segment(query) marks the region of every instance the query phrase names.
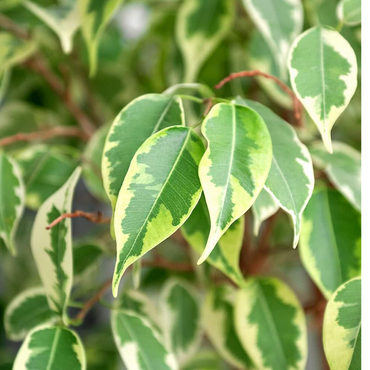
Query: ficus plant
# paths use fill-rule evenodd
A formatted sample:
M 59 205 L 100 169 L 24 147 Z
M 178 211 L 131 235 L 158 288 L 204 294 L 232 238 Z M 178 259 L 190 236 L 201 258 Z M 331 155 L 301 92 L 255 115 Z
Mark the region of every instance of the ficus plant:
M 0 309 L 2 320 L 0 335 L 0 370 L 121 369 L 137 370 L 308 369 L 356 370 L 361 368 L 361 163 L 360 148 L 361 0 L 131 0 L 0 0 Z

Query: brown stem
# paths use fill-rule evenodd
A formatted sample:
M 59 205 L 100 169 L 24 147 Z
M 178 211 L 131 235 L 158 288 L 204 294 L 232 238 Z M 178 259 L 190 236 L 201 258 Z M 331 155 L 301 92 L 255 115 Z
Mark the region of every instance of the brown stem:
M 275 82 L 284 91 L 292 98 L 295 115 L 296 120 L 298 126 L 302 126 L 302 106 L 300 102 L 292 90 L 279 79 L 275 76 L 258 70 L 252 70 L 250 71 L 244 71 L 231 74 L 220 82 L 220 83 L 215 86 L 216 89 L 219 89 L 227 83 L 235 79 L 245 77 L 251 77 L 260 76 L 271 80 Z
M 0 140 L 0 147 L 6 146 L 18 142 L 24 141 L 29 142 L 39 140 L 46 140 L 57 137 L 77 137 L 83 140 L 87 140 L 88 136 L 84 132 L 77 128 L 71 127 L 56 127 L 45 130 L 36 132 L 26 133 L 18 133 L 12 136 L 7 137 Z
M 24 40 L 29 40 L 30 38 L 30 34 L 21 27 L 19 26 L 10 19 L 2 14 L 1 12 L 0 15 L 0 26 L 4 29 L 10 33 L 11 33 L 17 37 Z
M 82 217 L 93 223 L 103 224 L 110 223 L 111 219 L 112 218 L 104 217 L 103 216 L 101 212 L 94 213 L 90 213 L 78 210 L 72 213 L 67 213 L 63 214 L 57 218 L 50 224 L 46 226 L 46 230 L 49 230 L 55 226 L 63 220 L 69 218 L 75 218 Z

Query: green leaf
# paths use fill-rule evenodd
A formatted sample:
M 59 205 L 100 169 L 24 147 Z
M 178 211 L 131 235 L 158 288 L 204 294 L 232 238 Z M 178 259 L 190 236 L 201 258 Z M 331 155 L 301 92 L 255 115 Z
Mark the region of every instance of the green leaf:
M 316 165 L 324 170 L 330 180 L 342 194 L 357 210 L 361 211 L 361 153 L 350 146 L 344 143 L 333 141 L 333 153 L 330 154 L 325 151 L 321 143 L 315 142 L 310 147 L 310 152 Z
M 244 280 L 239 267 L 239 257 L 244 235 L 244 216 L 235 221 L 220 239 L 207 259 L 207 262 L 221 271 L 237 284 L 241 284 Z M 181 228 L 183 236 L 186 240 L 197 253 L 201 256 L 207 241 L 211 226 L 210 216 L 203 194 L 200 200 L 190 216 Z
M 232 27 L 234 4 L 234 0 L 188 0 L 183 2 L 177 14 L 176 33 L 176 37 L 178 45 L 183 55 L 185 68 L 185 74 L 183 80 L 186 82 L 194 82 L 196 79 L 201 67 L 210 55 L 226 36 Z
M 71 206 L 75 186 L 82 170 L 78 167 L 63 186 L 43 203 L 37 213 L 34 223 L 31 236 L 31 246 L 36 265 L 47 296 L 50 308 L 63 318 L 64 322 L 67 323 L 66 310 L 72 286 L 73 274 L 72 249 L 71 222 L 69 218 L 63 220 L 49 230 L 46 230 L 46 226 L 63 214 L 71 212 Z
M 204 98 L 209 98 L 214 96 L 214 93 L 210 87 L 206 85 L 198 83 L 181 83 L 172 86 L 167 89 L 163 92 L 163 95 L 166 95 L 173 96 L 177 94 L 185 94 L 197 92 L 198 94 Z
M 15 341 L 23 340 L 26 336 L 28 332 L 37 326 L 42 324 L 53 323 L 56 319 L 55 314 L 50 310 L 44 290 L 42 287 L 28 289 L 20 293 L 15 297 L 12 300 L 6 308 L 4 316 L 4 325 L 8 338 Z
M 200 138 L 190 128 L 182 127 L 170 127 L 155 134 L 145 141 L 135 154 L 119 194 L 114 219 L 114 225 L 117 242 L 117 258 L 112 287 L 114 296 L 116 297 L 120 280 L 124 272 L 131 264 L 171 235 L 185 222 L 198 202 L 201 195 L 201 187 L 198 175 L 198 166 L 204 151 L 204 146 Z
M 205 249 L 198 263 L 202 263 L 208 257 L 219 240 L 233 222 L 239 218 L 251 207 L 261 190 L 266 180 L 271 165 L 272 155 L 271 139 L 267 128 L 261 117 L 254 111 L 246 107 L 222 103 L 213 107 L 203 123 L 202 132 L 208 142 L 208 147 L 199 167 L 199 174 L 211 219 L 211 229 Z
M 260 193 L 253 205 L 252 210 L 254 221 L 254 225 L 253 229 L 254 231 L 254 235 L 257 236 L 261 227 L 262 223 L 276 213 L 280 209 L 279 204 L 272 195 L 271 195 L 264 188 Z
M 342 20 L 344 24 L 351 26 L 355 26 L 361 24 L 361 0 L 343 0 L 339 3 L 338 8 L 338 17 Z
M 235 326 L 241 343 L 259 369 L 283 370 L 290 369 L 305 369 L 307 358 L 307 336 L 304 312 L 297 298 L 288 286 L 278 279 L 272 278 L 251 278 L 246 281 L 246 286 L 238 292 L 235 307 Z
M 8 69 L 3 70 L 3 72 L 0 72 L 0 103 L 1 105 L 5 97 L 7 91 L 9 87 L 11 76 L 11 70 L 10 68 Z
M 44 201 L 61 187 L 67 180 L 76 168 L 78 162 L 76 158 L 65 150 L 58 147 L 41 144 L 32 146 L 20 151 L 16 155 L 16 159 L 20 166 L 26 189 L 26 205 L 33 210 L 37 210 Z
M 97 0 L 80 0 L 81 11 L 82 31 L 83 36 L 87 45 L 90 67 L 90 76 L 94 76 L 96 74 L 98 62 L 98 52 L 100 40 L 105 29 L 117 8 L 121 2 L 121 0 L 107 0 L 103 1 Z
M 293 248 L 297 246 L 299 239 L 301 227 L 301 220 L 302 214 L 312 194 L 314 186 L 314 172 L 311 157 L 307 147 L 300 142 L 293 128 L 268 108 L 259 103 L 248 100 L 243 100 L 244 105 L 248 106 L 255 110 L 261 115 L 267 126 L 271 136 L 273 151 L 273 157 L 270 171 L 264 187 L 275 199 L 284 210 L 292 217 L 294 229 L 294 233 Z
M 301 241 L 299 250 L 301 259 L 304 266 L 308 273 L 327 299 L 329 299 L 336 289 L 342 284 L 348 280 L 361 274 L 361 219 L 360 215 L 337 191 L 322 189 L 314 193 L 303 215 Z
M 313 0 L 305 3 L 306 13 L 309 20 L 312 25 L 324 25 L 329 26 L 334 28 L 338 25 L 338 21 L 336 13 L 336 9 L 338 5 L 338 0 Z
M 115 119 L 111 127 L 107 137 L 103 153 L 102 166 L 102 173 L 105 190 L 111 202 L 113 211 L 116 205 L 118 195 L 125 177 L 129 168 L 131 161 L 139 147 L 143 144 L 146 139 L 157 132 L 167 127 L 177 125 L 184 125 L 185 121 L 184 112 L 181 99 L 157 94 L 148 94 L 135 99 L 122 110 Z
M 286 63 L 288 56 L 289 48 L 295 39 L 303 29 L 303 8 L 301 0 L 243 0 L 244 5 L 255 25 L 259 30 L 270 48 L 272 54 L 275 59 L 280 70 L 280 76 L 285 80 L 287 75 L 286 67 Z
M 0 205 L 1 203 L 0 212 L 0 237 L 4 242 L 6 246 L 14 256 L 16 252 L 14 241 L 15 233 L 24 209 L 25 197 L 25 191 L 20 169 L 17 163 L 10 157 L 6 155 L 0 150 Z
M 229 285 L 220 285 L 209 292 L 204 302 L 203 309 L 203 316 L 204 324 L 207 336 L 222 358 L 235 368 L 242 369 L 250 369 L 254 367 L 250 358 L 243 348 L 238 338 L 234 325 L 234 306 L 236 289 Z
M 83 154 L 82 169 L 82 175 L 85 183 L 88 189 L 93 196 L 99 200 L 103 202 L 107 202 L 107 195 L 104 188 L 103 183 L 101 167 L 105 143 L 110 127 L 109 125 L 104 125 L 96 131 L 86 146 Z
M 18 353 L 14 363 L 13 369 L 22 370 L 45 369 L 58 369 L 81 370 L 86 370 L 86 365 L 85 352 L 81 341 L 76 332 L 65 328 L 49 326 L 39 326 L 29 333 L 21 347 Z
M 308 112 L 320 131 L 323 141 L 328 152 L 332 152 L 331 135 L 331 129 L 338 118 L 348 105 L 357 88 L 357 63 L 355 54 L 349 43 L 336 31 L 328 28 L 316 27 L 306 31 L 297 38 L 292 46 L 288 63 L 293 90 Z
M 9 33 L 4 32 L 0 32 L 0 76 L 8 69 L 22 62 L 28 58 L 34 53 L 36 49 L 36 45 L 34 42 L 21 40 Z
M 171 370 L 178 369 L 175 358 L 165 347 L 161 336 L 149 322 L 147 319 L 129 311 L 113 310 L 111 318 L 112 330 L 116 344 L 122 359 L 128 370 L 148 370 L 152 369 Z
M 96 266 L 99 260 L 103 253 L 102 248 L 94 244 L 82 244 L 73 248 L 73 273 L 75 279 L 79 278 L 81 279 L 90 272 L 93 267 Z
M 165 342 L 167 346 L 175 356 L 181 368 L 193 357 L 200 347 L 202 336 L 199 302 L 196 292 L 192 286 L 186 282 L 176 279 L 169 279 L 163 288 L 161 299 L 161 310 L 163 325 L 163 330 Z
M 46 8 L 43 7 L 31 1 L 25 0 L 22 4 L 37 17 L 50 27 L 59 37 L 64 53 L 68 54 L 72 51 L 73 45 L 73 38 L 80 25 L 79 2 L 74 0 L 59 0 L 58 5 L 52 5 Z
M 323 343 L 326 356 L 331 369 L 342 370 L 354 370 L 361 369 L 361 278 L 355 278 L 340 286 L 330 299 L 327 305 L 324 318 L 323 331 Z

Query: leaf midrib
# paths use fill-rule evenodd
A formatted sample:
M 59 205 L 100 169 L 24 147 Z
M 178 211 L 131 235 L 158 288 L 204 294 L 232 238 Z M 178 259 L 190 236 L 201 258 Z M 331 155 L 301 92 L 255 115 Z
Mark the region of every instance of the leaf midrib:
M 61 332 L 61 328 L 56 328 L 55 334 L 51 348 L 50 352 L 50 356 L 47 365 L 46 370 L 52 370 L 53 363 L 56 353 L 58 343 Z

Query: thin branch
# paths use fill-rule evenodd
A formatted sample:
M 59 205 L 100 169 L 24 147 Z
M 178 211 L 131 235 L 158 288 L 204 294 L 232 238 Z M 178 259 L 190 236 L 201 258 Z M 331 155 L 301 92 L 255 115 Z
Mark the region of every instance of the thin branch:
M 77 128 L 71 127 L 64 127 L 58 126 L 60 127 L 55 127 L 45 130 L 36 132 L 26 133 L 18 133 L 12 136 L 6 137 L 0 140 L 0 147 L 1 147 L 13 144 L 13 143 L 25 141 L 28 142 L 39 140 L 48 140 L 57 137 L 77 137 L 83 140 L 87 140 L 88 136 L 84 132 Z
M 100 212 L 94 213 L 90 213 L 78 210 L 72 213 L 67 213 L 63 214 L 57 218 L 50 224 L 46 226 L 46 230 L 49 230 L 55 226 L 63 220 L 69 218 L 76 218 L 81 217 L 86 219 L 91 222 L 99 224 L 105 224 L 110 223 L 111 219 L 110 217 L 103 217 L 102 213 Z
M 250 77 L 260 76 L 271 80 L 275 82 L 284 91 L 290 96 L 293 102 L 294 111 L 298 126 L 302 126 L 302 106 L 300 102 L 292 90 L 286 85 L 277 77 L 267 73 L 257 70 L 252 70 L 250 71 L 244 71 L 231 74 L 220 82 L 220 83 L 215 86 L 216 89 L 219 89 L 227 83 L 237 78 Z
M 0 13 L 0 26 L 5 30 L 19 38 L 25 40 L 29 40 L 30 38 L 30 34 L 21 27 L 12 21 L 12 20 Z

